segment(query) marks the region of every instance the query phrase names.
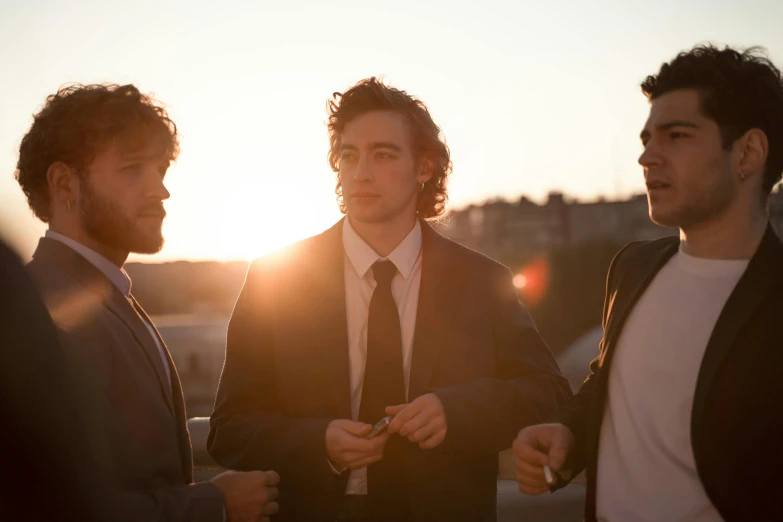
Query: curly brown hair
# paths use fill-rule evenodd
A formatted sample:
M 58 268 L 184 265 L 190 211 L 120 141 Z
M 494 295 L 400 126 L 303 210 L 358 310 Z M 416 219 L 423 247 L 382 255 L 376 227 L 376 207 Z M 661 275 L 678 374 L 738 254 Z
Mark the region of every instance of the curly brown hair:
M 87 85 L 75 84 L 60 88 L 56 94 L 48 96 L 43 109 L 34 116 L 34 121 L 21 143 L 15 177 L 22 189 L 34 214 L 45 223 L 51 219 L 47 172 L 52 163 L 61 161 L 82 175 L 98 153 L 113 142 L 122 143 L 123 149 L 133 152 L 154 146 L 155 154 L 174 162 L 179 152 L 177 128 L 164 109 L 152 96 L 143 94 L 133 85 L 99 84 Z
M 762 195 L 765 199 L 783 174 L 783 81 L 780 70 L 767 58 L 765 50 L 759 46 L 740 51 L 727 47 L 721 49 L 711 45 L 699 45 L 688 51 L 679 53 L 671 62 L 663 64 L 657 74 L 648 76 L 641 85 L 642 91 L 651 101 L 664 94 L 678 89 L 697 89 L 700 93 L 702 113 L 719 125 L 723 147 L 728 151 L 738 139 L 753 127 L 762 130 L 768 138 L 769 150 L 763 178 Z
M 374 111 L 393 111 L 404 115 L 412 132 L 412 139 L 415 162 L 428 161 L 433 165 L 432 177 L 424 185 L 419 195 L 416 209 L 421 218 L 437 218 L 443 214 L 447 200 L 447 180 L 452 170 L 449 149 L 439 127 L 435 124 L 426 105 L 421 101 L 406 92 L 384 84 L 381 80 L 371 77 L 360 81 L 343 93 L 335 92 L 327 103 L 330 146 L 328 160 L 333 171 L 339 174 L 339 163 L 342 132 L 347 124 L 360 115 Z M 343 199 L 341 183 L 338 175 L 335 191 L 341 212 L 346 213 L 346 206 Z

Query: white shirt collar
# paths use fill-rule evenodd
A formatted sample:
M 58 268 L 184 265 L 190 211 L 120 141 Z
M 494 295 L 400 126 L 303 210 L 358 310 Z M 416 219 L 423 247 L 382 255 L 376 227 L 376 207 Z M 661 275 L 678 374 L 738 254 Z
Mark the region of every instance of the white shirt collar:
M 350 224 L 350 220 L 346 217 L 343 223 L 343 245 L 348 258 L 359 277 L 362 279 L 376 261 L 387 259 L 393 263 L 403 278 L 407 279 L 411 273 L 421 250 L 422 240 L 422 230 L 418 218 L 413 228 L 388 257 L 384 258 L 375 252 L 356 232 Z
M 58 241 L 69 247 L 79 254 L 92 264 L 106 276 L 126 297 L 130 297 L 131 287 L 131 279 L 124 270 L 93 250 L 74 240 L 64 235 L 51 230 L 46 230 L 45 237 Z

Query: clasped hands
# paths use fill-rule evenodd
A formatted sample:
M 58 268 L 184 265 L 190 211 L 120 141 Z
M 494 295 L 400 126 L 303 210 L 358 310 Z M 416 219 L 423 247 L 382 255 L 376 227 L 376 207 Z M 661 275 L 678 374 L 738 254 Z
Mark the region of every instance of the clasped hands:
M 381 460 L 386 442 L 391 435 L 398 434 L 417 444 L 423 449 L 434 449 L 442 443 L 447 433 L 447 422 L 443 404 L 434 392 L 420 396 L 410 403 L 386 407 L 386 414 L 394 417 L 386 431 L 370 440 L 365 438 L 373 430 L 371 425 L 344 419 L 334 420 L 328 425 L 325 436 L 328 459 L 338 471 L 349 469 L 353 470 L 362 468 Z

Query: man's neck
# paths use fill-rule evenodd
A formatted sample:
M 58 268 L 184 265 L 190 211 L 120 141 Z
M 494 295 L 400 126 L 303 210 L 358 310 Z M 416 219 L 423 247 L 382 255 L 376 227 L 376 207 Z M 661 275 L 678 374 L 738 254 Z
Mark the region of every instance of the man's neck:
M 414 227 L 417 219 L 415 215 L 387 222 L 377 223 L 360 222 L 348 217 L 350 224 L 354 230 L 376 253 L 382 257 L 386 257 L 394 251 L 397 246 L 401 243 Z
M 88 234 L 80 230 L 75 230 L 68 227 L 64 227 L 58 226 L 54 223 L 50 223 L 49 229 L 73 240 L 81 244 L 99 254 L 117 266 L 121 268 L 127 259 L 129 252 L 120 250 L 97 241 Z
M 749 212 L 742 212 L 726 213 L 708 222 L 699 224 L 680 230 L 681 246 L 683 252 L 695 257 L 711 259 L 749 259 L 755 254 L 767 228 L 767 217 L 761 209 Z

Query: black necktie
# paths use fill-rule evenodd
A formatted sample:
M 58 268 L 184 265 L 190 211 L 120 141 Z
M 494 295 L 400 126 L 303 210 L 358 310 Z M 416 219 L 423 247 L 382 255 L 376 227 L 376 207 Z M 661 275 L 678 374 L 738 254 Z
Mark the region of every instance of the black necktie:
M 377 284 L 371 299 L 369 309 L 367 340 L 367 353 L 363 388 L 358 421 L 374 424 L 384 417 L 386 407 L 405 403 L 405 396 L 400 321 L 397 307 L 392 295 L 391 282 L 397 270 L 392 261 L 378 261 L 372 266 L 373 274 Z

